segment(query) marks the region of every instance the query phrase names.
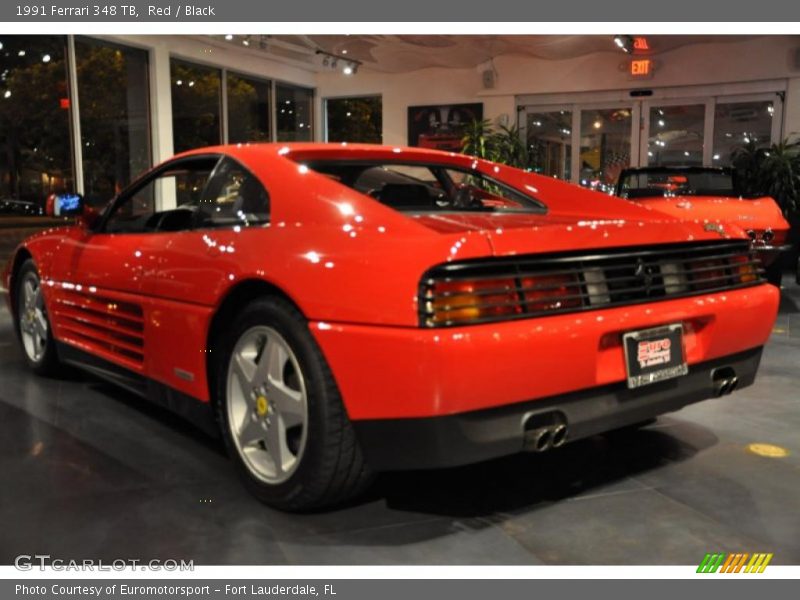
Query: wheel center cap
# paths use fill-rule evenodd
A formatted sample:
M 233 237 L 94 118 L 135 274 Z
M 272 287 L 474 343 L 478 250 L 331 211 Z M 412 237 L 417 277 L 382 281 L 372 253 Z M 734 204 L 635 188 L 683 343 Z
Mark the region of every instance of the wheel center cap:
M 256 399 L 256 410 L 259 416 L 266 416 L 269 412 L 269 404 L 267 398 L 263 395 L 259 395 Z

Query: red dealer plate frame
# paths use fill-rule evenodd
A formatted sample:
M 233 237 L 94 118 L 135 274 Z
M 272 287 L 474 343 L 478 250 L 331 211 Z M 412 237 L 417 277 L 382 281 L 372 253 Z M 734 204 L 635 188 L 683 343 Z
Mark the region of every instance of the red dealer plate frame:
M 622 337 L 626 368 L 628 388 L 635 388 L 686 375 L 688 371 L 683 344 L 683 324 L 671 324 L 664 326 L 625 333 Z

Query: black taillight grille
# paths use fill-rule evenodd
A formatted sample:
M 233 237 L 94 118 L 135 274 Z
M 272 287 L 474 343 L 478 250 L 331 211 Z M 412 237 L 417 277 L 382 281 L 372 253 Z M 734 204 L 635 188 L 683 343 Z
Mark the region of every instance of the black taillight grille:
M 746 242 L 721 242 L 650 247 L 636 250 L 618 249 L 585 254 L 534 255 L 448 263 L 433 268 L 423 277 L 420 288 L 419 304 L 421 325 L 428 327 L 451 326 L 530 317 L 647 302 L 729 290 L 764 283 L 763 269 Z

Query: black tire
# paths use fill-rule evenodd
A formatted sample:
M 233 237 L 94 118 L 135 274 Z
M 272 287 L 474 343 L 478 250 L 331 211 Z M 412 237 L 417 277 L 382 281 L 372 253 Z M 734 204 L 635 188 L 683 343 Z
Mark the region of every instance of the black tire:
M 796 282 L 799 286 L 800 284 L 800 259 L 799 257 L 797 262 L 796 269 Z
M 27 259 L 20 267 L 15 276 L 15 316 L 15 326 L 23 356 L 30 369 L 39 375 L 48 376 L 56 376 L 61 373 L 62 367 L 58 357 L 57 350 L 46 308 L 42 301 L 41 310 L 47 325 L 47 333 L 43 352 L 39 358 L 35 359 L 26 348 L 24 337 L 22 320 L 26 318 L 23 283 L 32 277 L 40 287 L 41 280 L 33 259 Z
M 229 327 L 224 328 L 213 348 L 212 388 L 217 416 L 227 450 L 247 488 L 261 501 L 270 506 L 288 511 L 303 511 L 341 503 L 357 495 L 368 486 L 372 478 L 347 415 L 335 380 L 301 313 L 290 303 L 282 298 L 269 296 L 252 302 L 239 313 Z M 307 396 L 307 427 L 304 450 L 298 464 L 287 480 L 280 483 L 266 483 L 254 474 L 239 454 L 228 420 L 228 366 L 238 341 L 251 327 L 266 326 L 278 332 L 289 345 L 301 368 Z
M 767 281 L 771 284 L 781 288 L 782 281 L 783 275 L 782 265 L 780 260 L 776 259 L 772 264 L 765 269 Z

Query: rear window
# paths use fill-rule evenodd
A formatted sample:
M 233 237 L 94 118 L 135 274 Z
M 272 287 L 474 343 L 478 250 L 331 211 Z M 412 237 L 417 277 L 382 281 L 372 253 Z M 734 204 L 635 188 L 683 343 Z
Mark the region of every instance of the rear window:
M 618 196 L 629 199 L 635 199 L 693 195 L 698 196 L 713 196 L 736 197 L 741 196 L 732 171 L 688 171 L 684 172 L 673 170 L 671 171 L 640 171 L 625 173 L 621 175 L 618 187 Z
M 435 164 L 322 161 L 305 163 L 308 168 L 331 178 L 396 210 L 406 212 L 545 212 L 546 208 L 540 201 L 480 172 Z

